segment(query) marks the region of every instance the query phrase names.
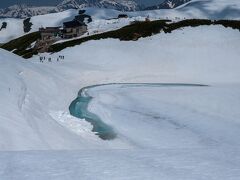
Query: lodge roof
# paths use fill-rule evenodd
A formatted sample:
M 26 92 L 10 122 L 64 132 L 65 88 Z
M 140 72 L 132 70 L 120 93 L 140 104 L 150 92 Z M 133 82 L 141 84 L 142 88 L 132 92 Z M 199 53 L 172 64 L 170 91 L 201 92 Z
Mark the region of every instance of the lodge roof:
M 59 32 L 60 31 L 60 27 L 48 27 L 44 28 L 39 28 L 40 33 L 41 32 L 52 33 Z
M 86 24 L 82 22 L 76 20 L 72 20 L 72 21 L 65 22 L 63 23 L 65 28 L 72 28 L 82 26 L 86 26 Z

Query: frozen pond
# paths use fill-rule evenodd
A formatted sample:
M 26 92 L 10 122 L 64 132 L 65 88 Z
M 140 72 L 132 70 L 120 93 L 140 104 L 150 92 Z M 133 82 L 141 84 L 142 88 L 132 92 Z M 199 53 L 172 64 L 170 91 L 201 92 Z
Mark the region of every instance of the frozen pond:
M 117 83 L 115 84 L 105 84 L 95 85 L 83 88 L 79 91 L 78 97 L 72 102 L 69 108 L 71 115 L 72 115 L 81 119 L 84 119 L 92 124 L 93 128 L 93 130 L 92 131 L 96 133 L 99 137 L 105 140 L 109 140 L 113 139 L 117 137 L 117 134 L 112 126 L 105 123 L 98 115 L 93 113 L 89 111 L 88 107 L 93 98 L 90 94 L 89 91 L 93 92 L 96 91 L 105 91 L 113 89 L 115 92 L 116 90 L 120 92 L 123 90 L 128 91 L 128 89 L 137 88 L 138 90 L 144 88 L 148 88 L 179 87 L 201 87 L 206 85 L 194 84 L 175 84 L 153 83 Z
M 85 120 L 91 123 L 93 127 L 91 130 L 102 139 L 107 140 L 115 140 L 108 143 L 121 142 L 119 146 L 115 144 L 117 148 L 145 148 L 149 149 L 168 148 L 213 148 L 225 146 L 230 147 L 240 147 L 239 139 L 240 134 L 238 122 L 239 116 L 239 86 L 232 85 L 226 86 L 209 86 L 197 84 L 180 84 L 140 83 L 132 84 L 104 84 L 86 87 L 80 90 L 78 97 L 72 103 L 69 109 L 72 115 L 79 118 L 84 121 Z

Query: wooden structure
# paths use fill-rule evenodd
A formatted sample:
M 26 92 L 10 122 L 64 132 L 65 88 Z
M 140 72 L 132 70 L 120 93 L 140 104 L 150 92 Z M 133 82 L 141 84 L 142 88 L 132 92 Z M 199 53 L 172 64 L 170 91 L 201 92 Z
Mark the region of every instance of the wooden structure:
M 44 52 L 48 51 L 48 49 L 52 44 L 61 39 L 62 33 L 62 29 L 61 31 L 60 27 L 47 27 L 45 28 L 39 28 L 39 30 L 41 37 L 39 40 L 37 40 L 34 48 L 38 50 L 37 51 L 41 53 Z
M 63 25 L 63 32 L 62 37 L 67 39 L 70 38 L 78 37 L 86 33 L 87 31 L 87 25 L 83 22 L 77 21 L 79 20 L 74 19 L 74 20 L 68 22 L 64 22 Z
M 56 39 L 60 37 L 61 37 L 61 32 L 60 27 L 48 27 L 44 28 L 40 28 L 39 31 L 41 35 L 41 40 L 45 41 L 50 40 Z

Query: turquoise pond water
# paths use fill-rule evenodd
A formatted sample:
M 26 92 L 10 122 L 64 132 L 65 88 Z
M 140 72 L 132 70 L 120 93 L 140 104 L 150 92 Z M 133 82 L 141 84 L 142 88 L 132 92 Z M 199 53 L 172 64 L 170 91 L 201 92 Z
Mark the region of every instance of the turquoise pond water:
M 92 97 L 87 96 L 87 97 L 80 96 L 72 102 L 69 108 L 70 112 L 70 114 L 74 116 L 79 118 L 84 119 L 92 124 L 93 128 L 92 131 L 96 133 L 101 139 L 108 140 L 114 139 L 116 137 L 116 133 L 114 131 L 112 127 L 106 124 L 95 114 L 88 111 L 88 105 L 92 98 Z
M 92 131 L 96 133 L 101 139 L 106 140 L 111 140 L 117 137 L 117 133 L 114 130 L 114 128 L 107 124 L 102 120 L 95 114 L 88 111 L 88 108 L 89 104 L 93 98 L 88 93 L 89 89 L 94 90 L 94 88 L 98 88 L 102 86 L 109 86 L 109 88 L 123 88 L 140 87 L 138 88 L 145 87 L 177 87 L 184 86 L 182 87 L 189 86 L 187 87 L 192 86 L 190 87 L 197 86 L 205 86 L 207 85 L 193 84 L 174 84 L 154 83 L 118 83 L 112 84 L 114 83 L 110 84 L 103 84 L 90 86 L 83 88 L 79 91 L 78 96 L 71 104 L 69 107 L 70 114 L 75 117 L 82 119 L 84 119 L 90 123 L 91 123 L 93 127 Z

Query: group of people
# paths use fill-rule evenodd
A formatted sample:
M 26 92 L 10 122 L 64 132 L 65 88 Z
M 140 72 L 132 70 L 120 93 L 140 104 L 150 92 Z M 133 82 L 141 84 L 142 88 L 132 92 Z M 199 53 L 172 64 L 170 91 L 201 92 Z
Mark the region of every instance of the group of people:
M 40 56 L 39 59 L 42 64 L 46 59 L 48 62 L 52 62 L 52 58 L 50 57 L 46 58 L 45 56 Z M 65 56 L 60 55 L 57 57 L 57 61 L 62 60 L 66 59 L 65 58 Z

